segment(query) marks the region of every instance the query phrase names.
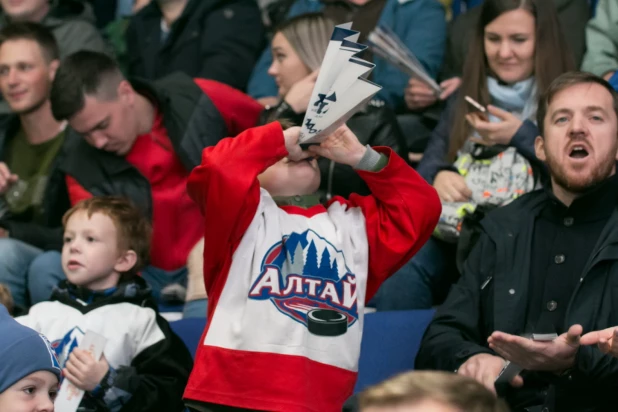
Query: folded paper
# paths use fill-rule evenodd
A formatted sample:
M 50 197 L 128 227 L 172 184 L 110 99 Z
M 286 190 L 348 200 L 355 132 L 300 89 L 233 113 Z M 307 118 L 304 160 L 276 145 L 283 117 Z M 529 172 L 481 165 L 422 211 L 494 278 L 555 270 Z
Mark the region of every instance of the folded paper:
M 385 26 L 378 26 L 368 35 L 368 43 L 371 50 L 374 54 L 382 58 L 403 72 L 422 81 L 432 89 L 437 96 L 442 92 L 440 87 L 428 73 L 424 67 L 412 52 L 397 36 L 391 29 Z
M 368 47 L 357 42 L 360 33 L 351 29 L 351 22 L 342 25 L 336 26 L 326 51 L 302 126 L 300 137 L 300 144 L 319 143 L 330 134 L 366 105 L 382 87 L 366 79 L 376 65 L 355 56 Z
M 62 383 L 56 399 L 54 405 L 56 411 L 67 412 L 73 412 L 77 411 L 82 399 L 84 395 L 84 391 L 78 388 L 65 378 Z M 98 334 L 90 330 L 88 330 L 84 335 L 79 344 L 79 348 L 88 352 L 96 361 L 100 360 L 102 354 L 107 340 L 104 336 Z

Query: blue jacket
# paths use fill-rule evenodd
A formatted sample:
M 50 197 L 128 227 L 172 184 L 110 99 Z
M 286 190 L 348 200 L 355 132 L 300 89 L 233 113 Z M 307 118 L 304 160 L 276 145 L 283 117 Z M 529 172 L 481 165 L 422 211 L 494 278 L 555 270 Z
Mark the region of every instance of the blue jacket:
M 431 76 L 436 78 L 442 65 L 446 39 L 446 24 L 444 7 L 436 0 L 387 0 L 378 23 L 391 28 L 413 52 Z M 372 80 L 383 87 L 378 96 L 393 108 L 404 106 L 403 94 L 408 81 L 408 76 L 383 60 L 374 55 L 375 67 Z M 278 96 L 277 87 L 274 80 L 268 75 L 267 71 L 272 62 L 271 48 L 268 46 L 255 67 L 248 86 L 248 94 L 255 98 Z M 289 10 L 288 17 L 292 17 L 302 14 L 321 11 L 324 5 L 318 0 L 296 0 Z

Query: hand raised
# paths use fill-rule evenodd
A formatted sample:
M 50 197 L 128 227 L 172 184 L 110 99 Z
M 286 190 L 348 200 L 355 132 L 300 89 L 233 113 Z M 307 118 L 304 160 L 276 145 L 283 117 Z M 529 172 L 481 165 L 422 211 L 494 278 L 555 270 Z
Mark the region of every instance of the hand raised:
M 289 91 L 284 97 L 285 102 L 298 114 L 306 112 L 311 98 L 311 96 L 320 70 L 316 70 L 304 78 L 292 85 Z
M 345 164 L 355 167 L 360 161 L 365 153 L 367 148 L 361 144 L 355 134 L 345 125 L 343 125 L 330 135 L 319 145 L 315 145 L 309 146 L 309 151 L 314 154 L 325 157 L 338 163 Z
M 490 122 L 479 113 L 473 113 L 466 115 L 466 119 L 469 123 L 489 145 L 498 144 L 509 145 L 511 140 L 523 123 L 519 118 L 508 112 L 491 105 L 486 107 L 490 114 L 502 120 L 498 122 Z

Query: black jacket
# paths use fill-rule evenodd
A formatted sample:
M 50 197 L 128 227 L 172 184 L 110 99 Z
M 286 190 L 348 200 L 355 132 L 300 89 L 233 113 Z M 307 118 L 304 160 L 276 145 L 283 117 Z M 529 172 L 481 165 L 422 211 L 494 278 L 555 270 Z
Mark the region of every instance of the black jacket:
M 201 151 L 206 147 L 214 145 L 221 139 L 228 136 L 228 131 L 222 114 L 218 111 L 213 102 L 191 78 L 181 73 L 176 73 L 151 84 L 136 80 L 130 82 L 137 91 L 153 99 L 163 114 L 163 122 L 176 153 L 188 172 L 201 163 Z M 65 173 L 77 180 L 78 184 L 94 196 L 111 195 L 127 196 L 149 216 L 152 216 L 152 201 L 150 183 L 139 171 L 122 157 L 90 146 L 84 139 L 78 138 L 77 144 L 73 147 L 62 167 Z M 77 134 L 71 129 L 67 129 L 69 134 Z
M 365 109 L 355 114 L 347 123 L 348 127 L 355 133 L 361 144 L 373 146 L 388 146 L 403 158 L 407 160 L 407 149 L 405 139 L 400 129 L 395 116 L 392 111 L 381 102 L 372 100 Z M 362 195 L 367 195 L 371 193 L 366 184 L 355 171 L 352 167 L 334 162 L 321 157 L 318 161 L 321 174 L 320 194 L 327 200 L 334 196 L 341 196 L 348 198 L 350 194 L 355 193 Z M 266 109 L 263 113 L 261 119 L 262 124 L 275 120 L 284 119 L 301 126 L 305 113 L 296 114 L 286 103 L 282 103 L 274 108 Z
M 530 271 L 532 237 L 536 216 L 550 198 L 546 191 L 540 190 L 525 195 L 508 205 L 493 211 L 482 221 L 482 235 L 465 264 L 462 277 L 452 288 L 446 301 L 438 310 L 423 339 L 416 361 L 417 369 L 457 370 L 470 356 L 481 353 L 495 354 L 487 345 L 487 339 L 495 330 L 517 335 L 524 333 Z M 516 412 L 519 407 L 545 401 L 549 411 L 572 411 L 583 412 L 615 410 L 618 403 L 618 359 L 601 353 L 594 345 L 578 349 L 574 370 L 561 378 L 550 373 L 536 373 L 532 375 L 551 383 L 546 400 L 543 387 L 506 388 L 504 394 Z M 603 230 L 570 301 L 565 316 L 564 330 L 575 324 L 582 324 L 585 333 L 618 325 L 618 209 L 616 209 Z
M 36 223 L 31 221 L 30 217 L 8 214 L 0 218 L 0 226 L 9 231 L 10 237 L 21 241 L 44 250 L 62 250 L 62 216 L 71 207 L 66 185 L 65 176 L 61 168 L 69 152 L 76 142 L 75 136 L 65 132 L 65 140 L 51 167 L 48 181 L 43 199 L 42 211 L 42 223 Z M 0 161 L 5 161 L 7 155 L 6 150 L 11 139 L 15 137 L 20 127 L 20 122 L 18 116 L 13 116 L 9 121 L 6 131 L 0 135 Z
M 189 0 L 180 18 L 172 25 L 170 33 L 165 43 L 161 44 L 161 20 L 162 16 L 158 3 L 154 1 L 132 17 L 126 33 L 127 47 L 129 58 L 129 75 L 154 80 L 178 70 L 191 76 L 216 80 L 241 90 L 245 89 L 252 70 L 265 44 L 265 34 L 259 8 L 254 0 Z
M 78 410 L 82 412 L 100 412 L 112 410 L 123 412 L 138 412 L 163 411 L 180 412 L 184 410 L 182 395 L 193 365 L 192 356 L 183 342 L 171 329 L 167 321 L 158 314 L 156 305 L 144 280 L 137 277 L 132 280 L 120 283 L 116 291 L 108 296 L 90 291 L 71 284 L 67 281 L 61 281 L 54 290 L 51 300 L 56 301 L 86 314 L 101 307 L 126 303 L 153 309 L 155 313 L 156 328 L 152 328 L 157 334 L 161 333 L 166 337 L 147 347 L 131 360 L 130 364 L 121 366 L 106 375 L 94 393 L 87 393 L 82 401 Z M 106 313 L 114 315 L 108 321 L 121 321 L 122 313 L 112 310 Z M 122 342 L 114 341 L 113 337 L 108 336 L 108 346 L 122 346 Z M 151 336 L 141 336 L 145 340 L 152 340 Z M 144 325 L 134 325 L 137 330 Z M 123 310 L 119 305 L 118 310 Z

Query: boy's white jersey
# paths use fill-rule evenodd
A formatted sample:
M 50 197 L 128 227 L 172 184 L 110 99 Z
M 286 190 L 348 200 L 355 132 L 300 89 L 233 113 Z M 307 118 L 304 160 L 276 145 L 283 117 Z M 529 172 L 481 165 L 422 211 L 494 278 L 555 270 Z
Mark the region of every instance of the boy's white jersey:
M 225 139 L 215 146 L 204 150 L 202 164 L 191 173 L 188 186 L 190 195 L 198 202 L 205 216 L 204 259 L 204 279 L 209 298 L 208 324 L 197 352 L 193 371 L 185 393 L 186 399 L 242 408 L 273 411 L 339 411 L 352 392 L 356 380 L 362 333 L 364 305 L 384 280 L 402 266 L 429 237 L 440 215 L 440 204 L 435 191 L 400 158 L 387 148 L 379 149 L 389 161 L 379 173 L 359 172 L 372 191 L 372 196 L 351 195 L 350 200 L 335 198 L 327 207 L 319 205 L 307 209 L 297 206 L 278 206 L 266 190 L 259 188 L 257 175 L 287 154 L 280 125 L 275 123 L 259 128 L 251 129 L 232 139 Z
M 102 306 L 84 313 L 75 308 L 58 301 L 38 303 L 31 308 L 28 315 L 16 318 L 21 323 L 45 335 L 51 343 L 58 357 L 59 362 L 63 367 L 71 351 L 78 346 L 87 330 L 91 330 L 107 338 L 104 354 L 109 364 L 114 368 L 130 365 L 135 357 L 143 351 L 166 338 L 157 323 L 156 315 L 153 309 L 138 306 L 131 303 L 119 303 Z
M 320 206 L 310 209 L 311 216 L 290 213 L 278 207 L 268 193 L 262 188 L 260 202 L 255 216 L 234 253 L 228 277 L 213 314 L 204 344 L 228 349 L 299 356 L 355 372 L 357 368 L 362 330 L 362 317 L 366 291 L 368 249 L 364 218 L 360 208 L 346 209 L 345 205 L 335 202 L 326 210 Z

